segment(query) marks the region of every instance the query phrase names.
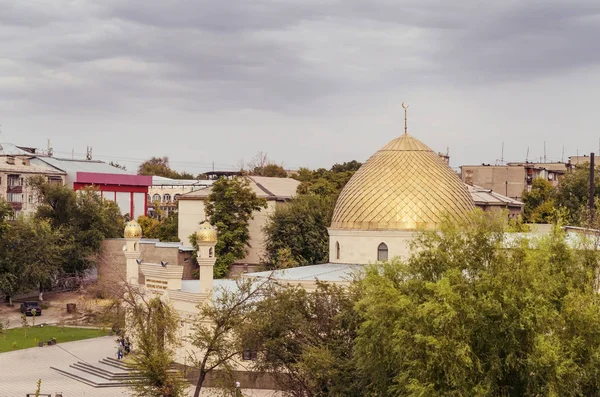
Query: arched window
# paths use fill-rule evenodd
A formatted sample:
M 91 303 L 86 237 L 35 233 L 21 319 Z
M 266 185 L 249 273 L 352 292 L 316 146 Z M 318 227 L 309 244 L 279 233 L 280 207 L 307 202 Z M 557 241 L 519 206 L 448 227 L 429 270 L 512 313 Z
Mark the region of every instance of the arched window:
M 152 202 L 152 200 L 150 194 L 149 195 L 148 193 L 147 198 L 148 203 Z
M 336 253 L 336 259 L 340 260 L 340 246 L 339 242 L 336 241 L 336 247 L 335 245 Z
M 213 256 L 213 249 L 211 246 L 209 249 L 209 258 L 212 258 Z
M 378 247 L 377 252 L 377 260 L 380 261 L 387 261 L 388 259 L 388 248 L 386 244 L 382 242 Z
M 179 198 L 181 194 L 175 194 L 174 197 L 174 201 L 177 201 Z
M 152 198 L 152 201 L 155 202 L 160 202 L 161 200 L 161 196 L 158 194 L 154 194 Z
M 170 194 L 164 194 L 163 199 L 163 201 L 167 203 L 171 201 L 171 197 Z

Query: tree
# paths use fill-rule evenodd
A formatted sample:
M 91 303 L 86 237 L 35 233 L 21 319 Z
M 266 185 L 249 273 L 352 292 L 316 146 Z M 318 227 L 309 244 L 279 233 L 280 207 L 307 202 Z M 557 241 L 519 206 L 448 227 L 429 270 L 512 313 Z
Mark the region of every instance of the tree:
M 171 169 L 168 157 L 164 156 L 165 157 L 152 157 L 148 160 L 144 161 L 138 168 L 138 175 L 160 176 L 173 179 L 195 179 L 193 175 L 184 171 L 180 173 L 172 169 Z
M 476 395 L 481 396 L 566 396 L 595 395 L 599 389 L 600 359 L 596 353 L 600 347 L 600 298 L 597 293 L 598 253 L 595 246 L 584 239 L 576 251 L 569 247 L 564 233 L 557 227 L 549 237 L 529 240 L 510 237 L 504 232 L 505 220 L 478 212 L 470 224 L 458 225 L 444 224 L 440 233 L 426 232 L 415 241 L 416 252 L 407 262 L 396 260 L 367 268 L 365 277 L 357 283 L 361 293 L 356 309 L 361 320 L 355 343 L 355 358 L 365 395 L 450 396 Z
M 288 175 L 286 171 L 283 166 L 276 164 L 269 159 L 266 153 L 259 151 L 256 155 L 248 164 L 248 170 L 249 175 L 257 176 L 274 177 L 281 177 L 286 178 Z
M 582 221 L 582 209 L 589 205 L 590 177 L 589 163 L 583 165 L 577 165 L 575 169 L 565 175 L 562 179 L 557 193 L 556 200 L 557 206 L 566 209 L 569 217 L 568 220 L 571 225 L 580 225 Z M 595 185 L 600 187 L 600 166 L 595 168 Z M 595 189 L 595 199 L 600 198 L 600 189 Z
M 169 242 L 179 242 L 178 231 L 178 212 L 169 213 L 168 217 L 164 218 L 161 222 L 159 226 L 158 233 L 158 237 L 160 241 Z
M 174 309 L 165 303 L 158 297 L 147 296 L 136 288 L 136 286 L 126 284 L 123 299 L 127 312 L 127 317 L 130 323 L 130 332 L 136 347 L 136 353 L 130 356 L 131 367 L 137 372 L 137 377 L 130 383 L 135 396 L 144 397 L 148 396 L 159 397 L 177 397 L 184 396 L 186 384 L 181 374 L 171 368 L 175 358 L 174 348 L 180 343 L 177 337 L 178 333 L 179 319 Z
M 125 171 L 127 170 L 126 166 L 122 165 L 117 162 L 110 161 L 109 164 L 110 165 L 114 167 Z
M 137 221 L 142 229 L 143 235 L 146 238 L 152 238 L 150 239 L 158 238 L 158 233 L 160 225 L 160 220 L 143 215 L 138 217 Z
M 557 193 L 557 190 L 550 182 L 543 178 L 537 178 L 533 180 L 531 190 L 523 192 L 524 212 L 524 218 L 525 222 L 534 223 L 550 223 L 555 210 L 555 197 Z
M 265 199 L 257 197 L 250 187 L 248 179 L 244 177 L 236 177 L 234 178 L 220 178 L 214 182 L 207 200 L 205 210 L 210 222 L 218 231 L 218 241 L 215 248 L 215 253 L 217 258 L 215 266 L 215 274 L 222 277 L 228 272 L 229 266 L 237 260 L 245 257 L 247 253 L 247 247 L 250 247 L 250 236 L 248 228 L 249 221 L 253 218 L 253 212 L 268 207 Z
M 242 329 L 248 321 L 256 306 L 257 298 L 262 295 L 270 280 L 259 282 L 246 278 L 238 278 L 236 282 L 236 288 L 230 290 L 222 287 L 215 288 L 213 292 L 213 301 L 206 301 L 199 306 L 199 313 L 194 321 L 190 341 L 193 346 L 198 350 L 199 354 L 191 356 L 192 366 L 199 371 L 194 397 L 199 397 L 207 375 L 218 368 L 225 384 L 234 384 L 230 377 L 234 369 L 233 365 L 243 352 L 244 346 L 240 338 Z
M 301 195 L 282 206 L 278 206 L 274 212 L 270 214 L 264 228 L 265 240 L 266 263 L 272 268 L 277 268 L 282 261 L 290 264 L 290 260 L 301 266 L 327 262 L 329 258 L 329 242 L 327 229 L 330 224 L 335 202 L 332 196 L 308 195 Z
M 18 218 L 11 226 L 10 231 L 5 238 L 5 249 L 3 253 L 6 263 L 10 265 L 8 271 L 1 280 L 3 290 L 10 295 L 30 288 L 39 287 L 40 291 L 39 299 L 43 300 L 43 287 L 50 284 L 53 279 L 59 275 L 64 264 L 64 255 L 66 251 L 72 248 L 70 243 L 60 229 L 53 229 L 47 221 L 34 218 Z
M 301 182 L 297 191 L 300 194 L 315 194 L 323 196 L 331 196 L 337 199 L 337 197 L 345 185 L 362 164 L 354 160 L 341 164 L 334 164 L 329 171 L 323 168 L 315 170 L 310 170 L 302 167 L 294 177 Z
M 283 286 L 271 288 L 262 294 L 264 298 L 257 303 L 257 307 L 248 324 L 242 328 L 242 340 L 247 349 L 255 350 L 257 359 L 252 366 L 253 370 L 271 374 L 280 388 L 286 395 L 302 397 L 309 396 L 358 396 L 363 394 L 354 362 L 354 341 L 360 320 L 353 308 L 356 302 L 356 290 L 318 282 L 316 290 L 311 292 L 299 286 Z

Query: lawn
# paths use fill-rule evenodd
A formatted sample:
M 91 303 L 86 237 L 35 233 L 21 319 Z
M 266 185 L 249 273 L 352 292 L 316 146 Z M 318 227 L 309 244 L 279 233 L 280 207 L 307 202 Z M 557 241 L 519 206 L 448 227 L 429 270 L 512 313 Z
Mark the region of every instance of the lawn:
M 92 338 L 109 335 L 107 331 L 92 329 L 46 326 L 42 327 L 36 326 L 37 327 L 19 328 L 11 329 L 7 330 L 5 336 L 0 332 L 0 353 L 15 350 L 37 347 L 38 341 L 42 341 L 46 342 L 54 337 L 58 344 L 62 343 Z

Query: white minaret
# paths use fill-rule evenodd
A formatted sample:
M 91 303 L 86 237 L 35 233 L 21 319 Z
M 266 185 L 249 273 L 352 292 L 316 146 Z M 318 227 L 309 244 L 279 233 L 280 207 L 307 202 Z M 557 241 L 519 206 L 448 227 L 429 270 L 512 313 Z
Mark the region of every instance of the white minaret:
M 213 288 L 213 270 L 216 259 L 215 252 L 215 248 L 217 241 L 217 234 L 214 228 L 210 224 L 209 222 L 205 221 L 200 226 L 196 234 L 198 246 L 197 257 L 199 265 L 200 293 L 210 293 Z
M 138 285 L 139 265 L 137 261 L 141 259 L 140 240 L 142 236 L 142 228 L 134 219 L 133 221 L 128 222 L 124 230 L 124 236 L 126 243 L 123 248 L 126 259 L 126 282 L 130 284 Z

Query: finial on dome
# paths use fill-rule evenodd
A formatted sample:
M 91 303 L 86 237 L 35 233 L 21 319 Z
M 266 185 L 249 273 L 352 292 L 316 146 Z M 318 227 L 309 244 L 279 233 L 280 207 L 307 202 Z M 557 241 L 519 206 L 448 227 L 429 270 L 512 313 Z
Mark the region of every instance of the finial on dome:
M 199 230 L 196 232 L 197 242 L 216 243 L 217 241 L 217 234 L 215 229 L 209 222 L 205 220 L 204 222 L 200 224 Z
M 136 220 L 130 220 L 126 225 L 124 231 L 124 237 L 127 238 L 141 238 L 142 236 L 142 229 L 138 222 L 134 221 Z
M 402 106 L 404 110 L 404 122 L 405 126 L 404 127 L 404 132 L 406 136 L 407 134 L 407 110 L 409 106 L 404 102 L 403 101 Z

